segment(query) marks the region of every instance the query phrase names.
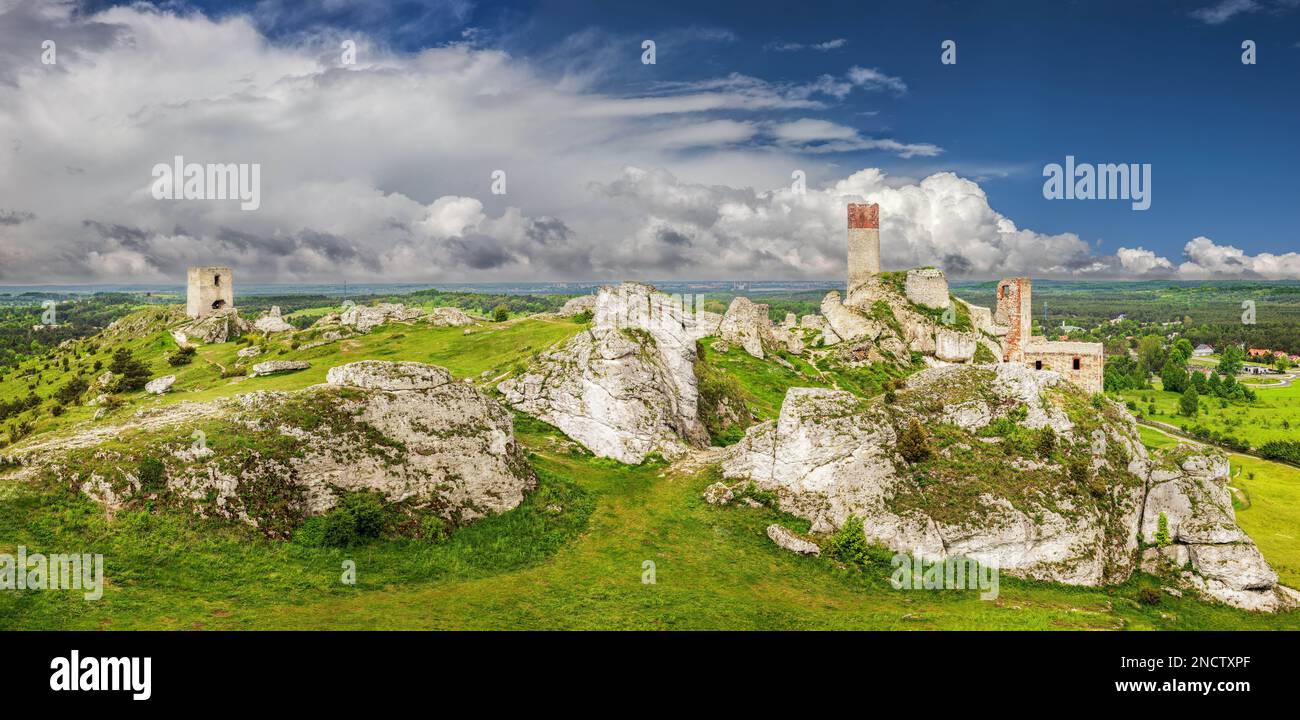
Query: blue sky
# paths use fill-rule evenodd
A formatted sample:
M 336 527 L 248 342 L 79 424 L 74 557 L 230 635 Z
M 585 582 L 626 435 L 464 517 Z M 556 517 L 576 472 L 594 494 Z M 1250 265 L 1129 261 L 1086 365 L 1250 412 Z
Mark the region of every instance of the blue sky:
M 323 38 L 362 37 L 366 51 L 415 66 L 422 51 L 452 47 L 502 54 L 537 80 L 588 98 L 673 98 L 714 91 L 780 95 L 786 102 L 724 102 L 699 113 L 675 108 L 653 122 L 627 126 L 665 142 L 648 158 L 634 142 L 602 145 L 599 160 L 615 162 L 627 150 L 627 164 L 651 174 L 621 181 L 590 157 L 591 176 L 579 179 L 603 198 L 658 197 L 646 183 L 721 190 L 719 204 L 749 187 L 762 194 L 787 183 L 790 166 L 807 171 L 809 187 L 828 188 L 864 168 L 880 168 L 897 185 L 947 171 L 977 183 L 993 212 L 1038 235 L 1015 245 L 999 240 L 1000 265 L 1038 239 L 1070 236 L 1090 249 L 1044 239 L 1066 257 L 1025 266 L 1055 276 L 1094 263 L 1115 275 L 1174 273 L 1195 237 L 1209 250 L 1188 274 L 1290 273 L 1300 260 L 1251 258 L 1294 251 L 1300 210 L 1293 174 L 1299 163 L 1300 0 L 1199 0 L 1191 2 L 834 2 L 769 5 L 749 2 L 486 2 L 310 3 L 262 1 L 156 3 L 161 13 L 218 23 L 243 16 L 272 47 L 320 50 Z M 372 172 L 375 189 L 430 205 L 442 197 L 471 198 L 489 222 L 516 209 L 532 221 L 561 220 L 566 238 L 608 234 L 618 221 L 610 214 L 586 223 L 574 218 L 590 198 L 518 193 L 494 198 L 483 181 L 470 185 L 387 165 Z M 1134 212 L 1128 202 L 1046 200 L 1042 193 L 1044 164 L 1062 162 L 1067 154 L 1091 163 L 1149 163 L 1152 167 L 1151 209 Z M 574 270 L 574 274 L 636 271 L 634 256 L 654 257 L 644 272 L 690 273 L 674 247 L 704 249 L 703 232 L 724 249 L 735 241 L 717 228 L 679 226 L 663 206 L 640 205 L 661 224 L 637 235 L 670 240 Z M 832 260 L 806 256 L 781 264 L 784 249 L 766 245 L 749 259 L 774 273 L 805 277 L 836 273 Z M 473 269 L 506 271 L 491 260 L 520 255 L 498 233 L 461 256 Z M 898 262 L 950 257 L 952 249 L 933 231 Z M 83 2 L 68 22 L 105 19 L 114 3 Z M 1137 249 L 1165 262 L 1117 263 L 1119 248 Z M 716 142 L 665 141 L 662 133 L 717 134 Z M 940 64 L 941 41 L 957 42 L 957 64 Z M 657 42 L 656 65 L 639 63 L 644 38 Z M 1257 43 L 1258 64 L 1242 65 L 1242 40 Z M 837 191 L 871 194 L 885 185 L 856 182 Z M 475 178 L 497 162 L 487 140 Z M 925 219 L 898 217 L 900 229 Z M 883 194 L 888 230 L 894 212 Z M 696 270 L 723 273 L 736 264 Z M 335 228 L 327 232 L 347 243 L 348 235 Z

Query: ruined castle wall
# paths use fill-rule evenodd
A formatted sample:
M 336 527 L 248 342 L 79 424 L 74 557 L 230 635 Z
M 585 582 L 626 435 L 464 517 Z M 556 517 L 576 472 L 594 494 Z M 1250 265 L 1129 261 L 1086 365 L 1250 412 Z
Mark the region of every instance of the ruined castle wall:
M 1047 341 L 1041 338 L 1035 338 L 1025 347 L 1023 360 L 1028 367 L 1058 372 L 1090 393 L 1101 393 L 1103 389 L 1104 351 L 1101 343 Z
M 869 283 L 880 271 L 879 205 L 873 203 L 869 204 L 849 203 L 848 208 L 848 281 L 846 297 L 856 289 Z
M 189 267 L 187 275 L 187 315 L 192 318 L 201 319 L 221 309 L 234 308 L 233 293 L 233 276 L 230 268 L 222 266 L 208 266 L 204 267 Z
M 997 300 L 994 321 L 1008 328 L 1004 343 L 1005 349 L 1004 361 L 1017 361 L 1023 359 L 1025 346 L 1030 343 L 1032 320 L 1031 284 L 1030 278 L 1019 277 L 999 281 L 997 289 Z
M 948 284 L 943 271 L 936 268 L 921 268 L 908 271 L 905 282 L 905 293 L 908 300 L 915 304 L 934 309 L 947 309 L 951 303 Z

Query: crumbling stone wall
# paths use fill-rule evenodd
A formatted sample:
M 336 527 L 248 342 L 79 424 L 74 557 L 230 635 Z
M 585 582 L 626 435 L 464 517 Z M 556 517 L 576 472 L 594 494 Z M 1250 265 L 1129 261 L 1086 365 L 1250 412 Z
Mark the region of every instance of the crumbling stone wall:
M 847 210 L 848 230 L 848 282 L 846 297 L 852 294 L 854 290 L 870 283 L 880 271 L 879 205 L 872 203 L 862 204 L 850 203 Z
M 1004 343 L 1004 361 L 1019 361 L 1024 359 L 1024 348 L 1031 338 L 1032 309 L 1031 296 L 1031 280 L 1025 276 L 1001 280 L 998 284 L 994 321 L 1008 328 Z
M 1104 352 L 1102 343 L 1048 341 L 1036 338 L 1024 351 L 1024 361 L 1030 368 L 1056 371 L 1072 382 L 1091 393 L 1098 393 L 1103 391 Z
M 187 315 L 192 318 L 202 319 L 218 311 L 233 308 L 233 280 L 231 268 L 222 266 L 206 266 L 204 267 L 189 267 L 187 277 Z
M 949 293 L 949 288 L 944 272 L 936 268 L 919 268 L 908 271 L 905 282 L 905 291 L 907 299 L 914 304 L 936 309 L 947 309 L 951 303 Z

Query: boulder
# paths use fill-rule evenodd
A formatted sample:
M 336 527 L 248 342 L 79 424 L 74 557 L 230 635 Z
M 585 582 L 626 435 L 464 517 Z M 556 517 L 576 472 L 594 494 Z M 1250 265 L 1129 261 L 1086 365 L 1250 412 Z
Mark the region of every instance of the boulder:
M 935 358 L 947 362 L 968 362 L 972 360 L 976 350 L 978 337 L 973 334 L 946 329 L 938 329 L 935 335 Z
M 766 534 L 775 544 L 784 549 L 800 554 L 818 556 L 820 555 L 820 546 L 800 537 L 782 525 L 773 523 L 766 528 Z
M 279 306 L 272 306 L 268 313 L 257 319 L 254 323 L 254 328 L 259 331 L 268 334 L 272 333 L 293 331 L 295 328 L 282 318 Z
M 764 357 L 764 339 L 768 340 L 769 344 L 774 343 L 767 305 L 753 303 L 747 298 L 738 295 L 733 300 L 721 321 L 718 331 L 719 338 L 729 343 L 741 346 L 751 355 L 760 359 Z
M 474 318 L 458 308 L 450 307 L 439 307 L 430 311 L 423 316 L 424 320 L 435 326 L 442 327 L 462 327 L 471 325 L 475 322 Z
M 158 395 L 166 393 L 176 381 L 176 375 L 167 375 L 150 381 L 144 386 L 147 393 Z
M 250 376 L 257 377 L 279 373 L 302 370 L 310 368 L 311 364 L 306 361 L 288 361 L 280 360 L 278 361 L 269 361 L 253 365 Z
M 352 305 L 339 316 L 339 323 L 353 328 L 358 332 L 365 333 L 380 325 L 389 322 L 412 322 L 420 319 L 425 314 L 419 308 L 408 308 L 402 303 L 381 303 L 373 306 Z
M 725 484 L 721 482 L 715 482 L 706 487 L 703 496 L 704 500 L 709 504 L 714 505 L 724 505 L 730 502 L 734 499 L 734 495 L 731 489 Z
M 261 353 L 260 347 L 256 346 L 250 346 L 239 350 L 236 354 L 237 357 L 244 358 L 254 357 Z
M 695 336 L 681 303 L 641 283 L 625 283 L 619 286 L 601 288 L 596 297 L 591 328 L 557 347 L 542 353 L 524 375 L 505 380 L 497 387 L 511 406 L 551 423 L 596 454 L 628 463 L 639 463 L 656 450 L 673 459 L 691 447 L 707 445 L 707 433 L 698 419 Z
M 372 390 L 395 391 L 430 390 L 454 381 L 451 374 L 443 367 L 414 362 L 395 362 L 367 360 L 334 367 L 327 372 L 327 383 L 331 385 L 354 387 Z

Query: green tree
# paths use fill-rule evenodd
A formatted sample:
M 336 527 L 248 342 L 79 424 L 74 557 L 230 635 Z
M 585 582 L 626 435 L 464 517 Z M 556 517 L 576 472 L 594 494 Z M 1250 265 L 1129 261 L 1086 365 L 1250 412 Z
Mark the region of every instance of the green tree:
M 897 443 L 897 451 L 910 463 L 920 462 L 929 457 L 930 453 L 928 436 L 923 427 L 916 418 L 912 418 L 907 426 L 899 436 Z
M 1151 373 L 1158 374 L 1163 368 L 1166 356 L 1161 338 L 1152 334 L 1141 338 L 1138 342 L 1137 352 L 1140 360 Z
M 1161 373 L 1162 386 L 1164 390 L 1172 392 L 1183 392 L 1189 385 L 1188 375 L 1184 361 L 1180 361 L 1176 353 L 1167 360 Z
M 1226 377 L 1232 377 L 1240 373 L 1244 364 L 1244 354 L 1240 347 L 1234 344 L 1229 344 L 1223 351 L 1217 370 L 1218 373 Z
M 55 394 L 56 399 L 63 404 L 75 404 L 89 387 L 89 383 L 83 378 L 79 376 L 75 376 L 59 389 Z
M 503 322 L 509 318 L 509 310 L 507 306 L 503 304 L 498 304 L 493 311 L 493 317 L 496 322 Z
M 1179 410 L 1181 415 L 1192 417 L 1197 415 L 1199 407 L 1199 396 L 1194 386 L 1189 385 L 1184 392 L 1179 402 Z
M 120 377 L 117 386 L 117 390 L 130 391 L 142 389 L 151 380 L 151 373 L 148 367 L 134 356 L 128 348 L 119 348 L 114 354 L 109 370 Z

